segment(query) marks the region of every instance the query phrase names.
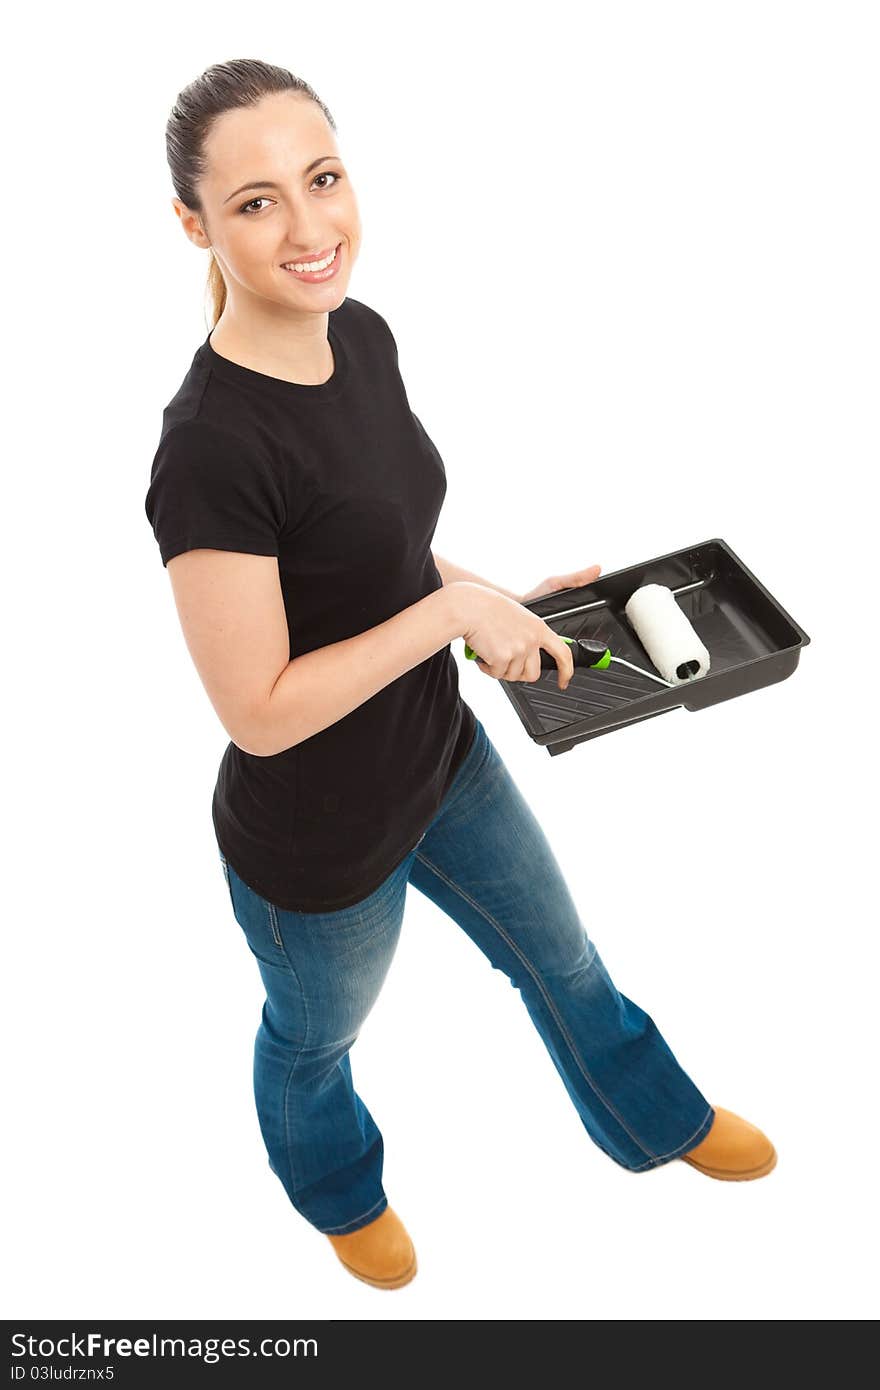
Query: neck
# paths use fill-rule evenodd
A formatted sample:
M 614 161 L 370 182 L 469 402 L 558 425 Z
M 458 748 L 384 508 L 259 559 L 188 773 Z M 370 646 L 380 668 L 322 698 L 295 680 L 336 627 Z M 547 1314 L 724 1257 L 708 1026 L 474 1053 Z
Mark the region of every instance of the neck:
M 227 304 L 210 335 L 211 347 L 222 356 L 256 371 L 298 384 L 310 385 L 321 384 L 333 374 L 334 362 L 328 336 L 329 313 L 304 315 L 297 318 L 274 316 L 265 323 L 244 322 L 232 312 Z

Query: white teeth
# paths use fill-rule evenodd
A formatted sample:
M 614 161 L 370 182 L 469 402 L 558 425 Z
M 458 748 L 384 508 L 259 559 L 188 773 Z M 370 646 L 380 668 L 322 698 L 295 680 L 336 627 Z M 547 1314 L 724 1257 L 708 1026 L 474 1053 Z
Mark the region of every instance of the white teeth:
M 325 260 L 308 263 L 285 263 L 284 268 L 291 269 L 298 272 L 306 271 L 312 273 L 325 269 L 334 261 L 337 253 L 335 249 Z

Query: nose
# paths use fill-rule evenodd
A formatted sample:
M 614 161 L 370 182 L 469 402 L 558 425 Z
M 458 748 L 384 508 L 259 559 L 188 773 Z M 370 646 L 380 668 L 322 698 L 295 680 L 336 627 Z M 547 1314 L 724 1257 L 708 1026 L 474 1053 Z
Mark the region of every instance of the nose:
M 297 254 L 308 256 L 313 253 L 321 253 L 334 247 L 340 239 L 335 230 L 313 220 L 309 221 L 303 218 L 297 218 L 295 226 L 291 228 L 287 241 L 288 245 L 297 248 Z

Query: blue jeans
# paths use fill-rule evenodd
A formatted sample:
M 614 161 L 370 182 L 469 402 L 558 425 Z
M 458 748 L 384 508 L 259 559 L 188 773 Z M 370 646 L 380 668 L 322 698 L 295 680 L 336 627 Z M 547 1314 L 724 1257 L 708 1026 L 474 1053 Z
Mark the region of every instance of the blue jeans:
M 220 853 L 234 913 L 259 968 L 267 994 L 255 1040 L 253 1079 L 257 1113 L 270 1164 L 296 1210 L 324 1234 L 346 1234 L 374 1220 L 385 1208 L 382 1134 L 352 1082 L 350 1050 L 379 993 L 399 939 L 408 884 L 412 884 L 451 917 L 519 992 L 590 1138 L 613 1160 L 633 1173 L 650 1169 L 681 1156 L 707 1136 L 715 1111 L 680 1066 L 649 1015 L 617 990 L 584 927 L 547 839 L 479 720 L 475 738 L 431 824 L 417 845 L 374 892 L 353 906 L 322 914 L 280 909 L 250 889 Z

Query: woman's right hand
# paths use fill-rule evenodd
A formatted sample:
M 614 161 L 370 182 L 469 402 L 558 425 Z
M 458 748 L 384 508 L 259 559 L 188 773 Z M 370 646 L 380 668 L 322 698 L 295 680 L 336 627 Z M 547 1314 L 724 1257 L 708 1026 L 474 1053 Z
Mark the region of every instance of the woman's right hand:
M 574 668 L 571 647 L 540 618 L 521 604 L 492 588 L 469 581 L 456 581 L 448 587 L 461 591 L 456 594 L 459 605 L 461 636 L 477 655 L 476 664 L 485 675 L 508 681 L 536 681 L 542 673 L 540 652 L 542 648 L 552 655 L 557 665 L 559 690 L 564 691 L 571 680 Z

